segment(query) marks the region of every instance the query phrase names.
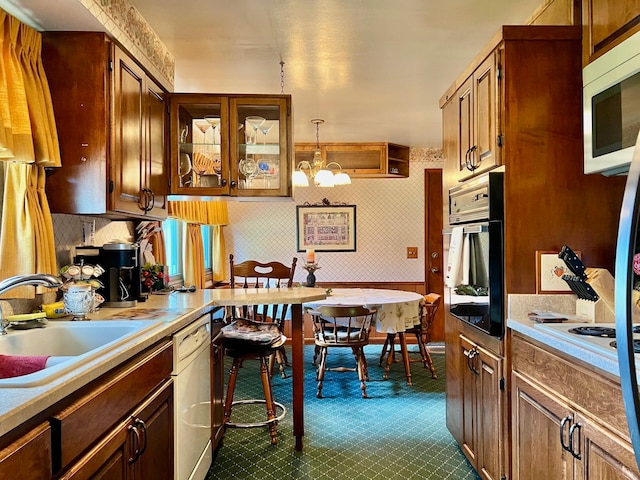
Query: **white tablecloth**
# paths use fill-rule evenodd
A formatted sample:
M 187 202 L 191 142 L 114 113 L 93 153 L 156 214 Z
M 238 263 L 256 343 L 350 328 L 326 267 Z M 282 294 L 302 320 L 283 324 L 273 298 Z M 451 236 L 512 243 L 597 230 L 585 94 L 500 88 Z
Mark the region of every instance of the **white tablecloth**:
M 310 309 L 328 305 L 359 305 L 377 309 L 377 317 L 375 327 L 376 331 L 383 333 L 392 333 L 403 332 L 408 328 L 412 327 L 420 322 L 419 316 L 420 306 L 423 296 L 417 293 L 397 290 L 383 289 L 335 288 L 326 299 L 304 303 L 304 309 Z

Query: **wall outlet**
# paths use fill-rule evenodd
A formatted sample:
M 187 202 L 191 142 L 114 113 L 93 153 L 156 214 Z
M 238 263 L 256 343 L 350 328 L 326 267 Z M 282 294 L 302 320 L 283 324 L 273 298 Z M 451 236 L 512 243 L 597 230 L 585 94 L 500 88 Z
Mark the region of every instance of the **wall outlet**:
M 407 258 L 409 259 L 413 259 L 418 258 L 418 248 L 416 247 L 407 247 Z

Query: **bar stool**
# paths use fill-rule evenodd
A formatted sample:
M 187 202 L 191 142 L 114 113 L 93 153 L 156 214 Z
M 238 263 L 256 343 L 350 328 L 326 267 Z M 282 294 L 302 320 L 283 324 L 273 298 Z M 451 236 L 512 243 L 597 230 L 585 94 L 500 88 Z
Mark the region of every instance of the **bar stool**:
M 257 322 L 246 319 L 238 319 L 222 328 L 225 353 L 233 359 L 230 371 L 224 408 L 224 422 L 226 427 L 233 428 L 252 428 L 268 426 L 272 445 L 277 444 L 276 424 L 286 415 L 286 409 L 284 405 L 274 401 L 271 386 L 271 377 L 269 369 L 269 360 L 285 343 L 286 337 L 280 333 L 277 324 L 269 322 Z M 249 359 L 257 359 L 260 363 L 260 373 L 265 399 L 233 400 L 234 396 L 238 373 L 244 361 Z M 231 421 L 232 410 L 235 405 L 256 404 L 265 403 L 268 420 L 262 422 L 240 423 Z M 276 409 L 280 409 L 281 413 L 277 415 Z

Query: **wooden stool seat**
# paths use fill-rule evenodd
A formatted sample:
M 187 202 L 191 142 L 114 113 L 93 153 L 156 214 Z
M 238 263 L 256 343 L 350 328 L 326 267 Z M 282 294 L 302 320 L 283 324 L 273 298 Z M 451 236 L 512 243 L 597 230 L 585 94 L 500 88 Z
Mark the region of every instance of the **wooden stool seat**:
M 224 407 L 224 423 L 227 428 L 251 428 L 267 426 L 269 430 L 272 445 L 277 444 L 277 436 L 276 425 L 286 415 L 286 409 L 284 405 L 274 401 L 271 386 L 271 377 L 269 367 L 269 361 L 287 338 L 283 337 L 282 342 L 268 347 L 257 345 L 248 340 L 243 349 L 242 342 L 235 340 L 232 348 L 226 349 L 226 354 L 234 359 L 230 370 Z M 260 373 L 265 399 L 233 400 L 239 370 L 245 360 L 258 360 L 260 364 Z M 267 420 L 262 422 L 240 423 L 231 421 L 232 410 L 234 406 L 258 403 L 264 403 L 266 408 Z M 280 408 L 280 415 L 276 415 L 276 408 Z

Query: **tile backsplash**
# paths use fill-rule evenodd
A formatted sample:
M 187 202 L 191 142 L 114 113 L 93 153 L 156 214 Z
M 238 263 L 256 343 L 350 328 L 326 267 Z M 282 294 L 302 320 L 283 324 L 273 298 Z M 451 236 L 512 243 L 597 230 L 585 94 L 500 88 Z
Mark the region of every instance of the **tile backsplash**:
M 100 246 L 113 240 L 121 240 L 130 242 L 134 242 L 134 223 L 130 221 L 113 221 L 97 217 L 60 214 L 52 214 L 55 238 L 56 256 L 58 267 L 69 264 L 73 259 L 74 251 L 74 247 L 82 244 L 82 236 L 83 222 L 90 222 L 95 220 L 95 236 L 94 245 Z

